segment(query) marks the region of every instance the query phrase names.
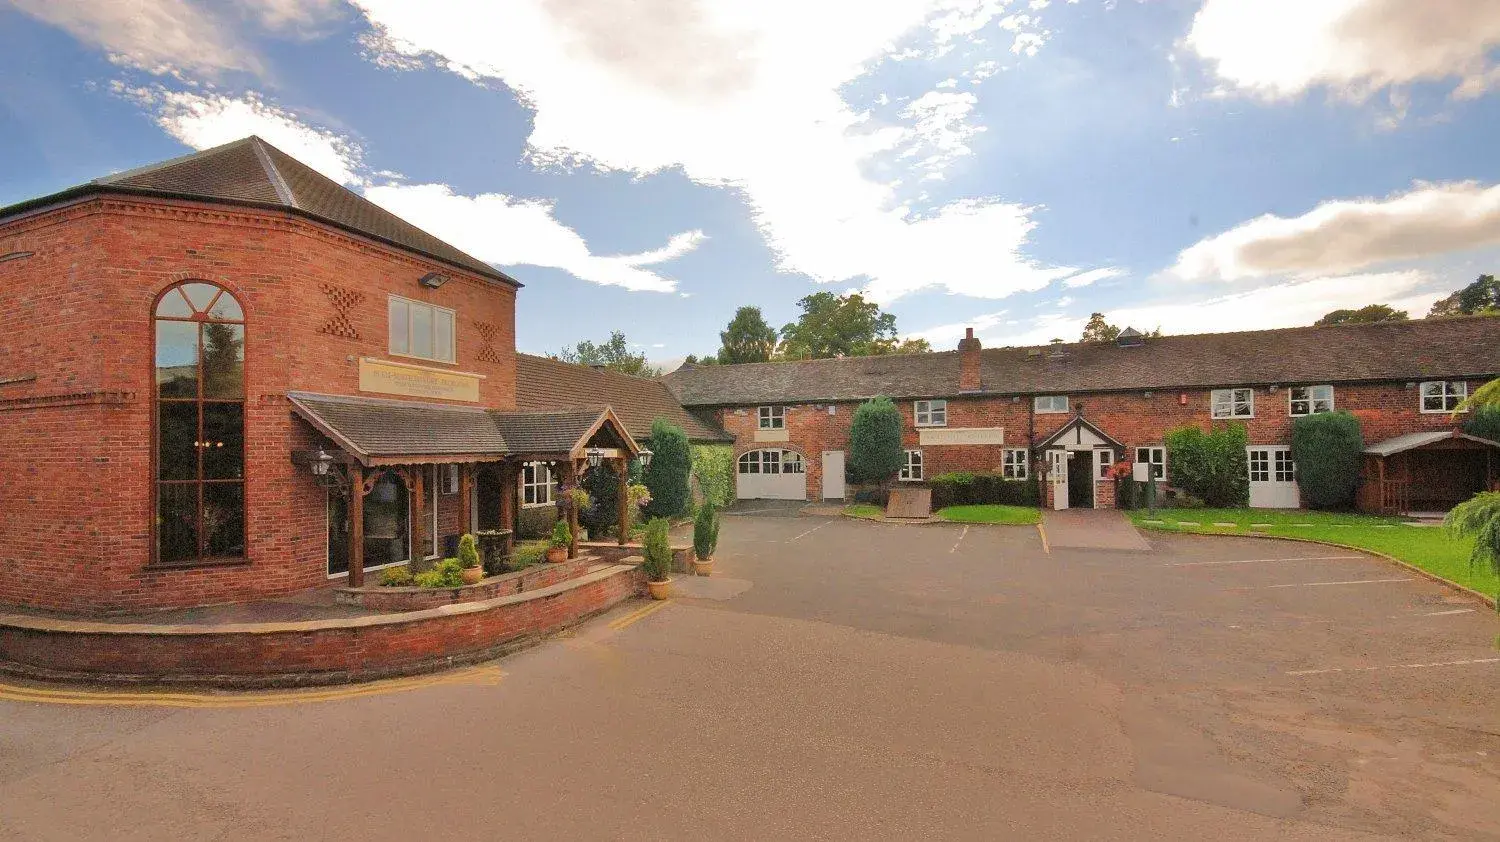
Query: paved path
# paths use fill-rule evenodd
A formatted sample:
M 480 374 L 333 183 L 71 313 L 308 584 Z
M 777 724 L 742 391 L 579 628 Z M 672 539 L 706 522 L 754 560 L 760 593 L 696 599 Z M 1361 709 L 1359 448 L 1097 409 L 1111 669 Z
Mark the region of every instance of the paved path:
M 1050 545 L 1059 548 L 1130 551 L 1148 551 L 1151 547 L 1123 513 L 1115 510 L 1078 510 L 1046 511 L 1043 515 L 1043 527 Z

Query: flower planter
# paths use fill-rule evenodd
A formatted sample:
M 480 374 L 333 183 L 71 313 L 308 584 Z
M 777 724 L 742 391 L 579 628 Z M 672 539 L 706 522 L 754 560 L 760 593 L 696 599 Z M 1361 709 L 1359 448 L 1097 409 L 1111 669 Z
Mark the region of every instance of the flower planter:
M 696 576 L 711 576 L 714 568 L 714 559 L 711 557 L 704 559 L 695 558 L 693 562 L 693 569 Z
M 478 566 L 470 568 L 464 568 L 461 573 L 464 585 L 473 585 L 479 583 L 484 577 L 484 570 L 482 566 Z
M 545 557 L 547 562 L 552 563 L 560 563 L 567 560 L 568 550 L 566 547 L 549 547 L 546 552 Z
M 648 581 L 647 585 L 651 598 L 655 600 L 665 600 L 670 596 L 671 590 L 671 579 L 660 581 Z

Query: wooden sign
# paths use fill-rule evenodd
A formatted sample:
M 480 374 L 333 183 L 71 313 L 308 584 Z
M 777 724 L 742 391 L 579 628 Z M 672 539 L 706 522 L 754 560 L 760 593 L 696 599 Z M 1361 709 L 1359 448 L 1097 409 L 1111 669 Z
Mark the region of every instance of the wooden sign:
M 480 400 L 479 385 L 484 375 L 432 368 L 369 358 L 360 358 L 359 389 L 366 392 L 446 400 L 476 402 Z

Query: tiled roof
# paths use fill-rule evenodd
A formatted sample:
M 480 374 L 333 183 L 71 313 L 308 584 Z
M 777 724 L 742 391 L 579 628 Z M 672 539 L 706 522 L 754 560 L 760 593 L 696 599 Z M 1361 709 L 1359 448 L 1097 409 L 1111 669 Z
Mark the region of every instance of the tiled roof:
M 492 417 L 514 453 L 565 453 L 570 451 L 593 427 L 605 410 L 602 405 L 590 409 L 543 412 L 490 412 Z
M 517 354 L 517 406 L 519 410 L 536 411 L 608 405 L 637 440 L 649 438 L 651 426 L 656 418 L 663 417 L 682 427 L 693 442 L 725 442 L 733 440 L 727 434 L 682 407 L 662 381 L 635 377 L 525 354 Z
M 1484 445 L 1500 448 L 1500 443 L 1454 430 L 1415 432 L 1394 437 L 1366 447 L 1363 453 L 1385 457 L 1427 446 L 1444 440 L 1457 439 L 1472 441 Z
M 486 455 L 500 456 L 513 452 L 491 413 L 482 408 L 295 392 L 287 394 L 296 412 L 362 460 L 421 455 L 469 456 Z
M 317 219 L 348 231 L 377 239 L 508 284 L 519 285 L 503 272 L 420 229 L 321 174 L 259 138 L 253 136 L 182 157 L 106 177 L 56 193 L 0 209 L 0 219 L 41 206 L 96 193 L 116 192 L 186 198 L 274 207 Z
M 1122 348 L 1113 343 L 1077 343 L 1037 348 L 999 348 L 982 350 L 982 392 L 1001 394 L 1049 394 L 1245 385 L 1417 380 L 1432 378 L 1489 378 L 1500 374 L 1500 317 L 1470 317 L 1149 338 L 1142 345 Z M 959 394 L 959 352 L 684 368 L 664 378 L 680 402 L 687 407 L 864 399 L 881 394 L 896 398 L 951 397 Z

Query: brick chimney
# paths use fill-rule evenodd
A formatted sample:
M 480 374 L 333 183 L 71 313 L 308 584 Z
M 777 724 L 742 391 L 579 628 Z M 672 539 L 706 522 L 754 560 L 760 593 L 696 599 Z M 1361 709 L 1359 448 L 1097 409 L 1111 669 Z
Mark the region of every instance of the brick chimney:
M 973 328 L 967 328 L 965 338 L 960 341 L 958 345 L 960 360 L 960 376 L 959 387 L 961 392 L 976 392 L 982 390 L 981 371 L 981 341 L 975 337 Z

